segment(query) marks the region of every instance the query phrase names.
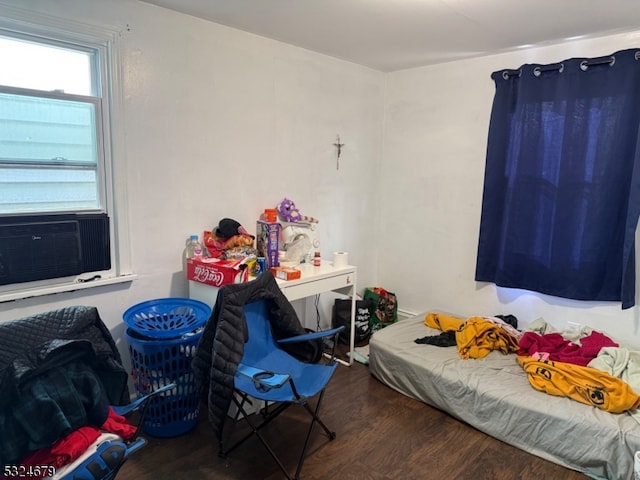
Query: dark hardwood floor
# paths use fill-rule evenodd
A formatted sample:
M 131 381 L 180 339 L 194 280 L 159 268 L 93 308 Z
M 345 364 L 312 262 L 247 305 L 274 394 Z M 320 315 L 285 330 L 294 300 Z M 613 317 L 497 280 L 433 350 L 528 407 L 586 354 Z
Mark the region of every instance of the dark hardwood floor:
M 327 390 L 321 411 L 321 418 L 338 436 L 331 442 L 320 428 L 314 429 L 310 449 L 301 474 L 301 480 L 354 479 L 386 480 L 395 479 L 410 480 L 415 479 L 534 480 L 545 479 L 582 480 L 588 477 L 544 460 L 488 436 L 436 409 L 404 396 L 385 386 L 370 375 L 367 366 L 356 363 L 351 367 L 339 366 Z M 204 405 L 200 412 L 200 421 L 194 430 L 180 437 L 161 439 L 146 436 L 150 444 L 131 456 L 117 475 L 118 480 L 211 479 L 222 480 L 283 479 L 282 473 L 257 439 L 252 438 L 224 460 L 219 457 Z M 298 407 L 292 407 L 266 429 L 266 436 L 287 467 L 293 472 L 305 436 L 300 420 L 307 424 L 308 415 Z M 247 423 L 228 420 L 225 433 L 236 435 Z

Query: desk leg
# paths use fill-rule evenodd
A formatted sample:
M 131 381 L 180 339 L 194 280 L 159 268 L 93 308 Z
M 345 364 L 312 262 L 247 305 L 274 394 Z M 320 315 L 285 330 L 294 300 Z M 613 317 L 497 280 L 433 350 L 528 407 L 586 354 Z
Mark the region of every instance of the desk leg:
M 351 363 L 349 363 L 353 361 L 348 362 L 339 358 L 335 358 L 335 362 L 337 362 L 343 365 L 347 366 L 351 366 Z M 330 359 L 332 358 L 330 354 L 326 353 L 324 353 L 324 357 Z
M 350 349 L 348 365 L 350 366 L 354 363 L 355 340 L 355 327 L 356 305 L 356 300 L 355 283 L 351 293 L 351 308 L 350 331 Z
M 354 272 L 353 277 L 353 282 L 349 293 L 351 300 L 351 314 L 349 328 L 350 328 L 349 355 L 348 361 L 343 360 L 339 358 L 336 358 L 335 361 L 346 366 L 350 366 L 354 363 L 355 341 L 355 329 L 356 307 L 356 277 Z M 325 358 L 331 358 L 331 355 L 325 353 Z

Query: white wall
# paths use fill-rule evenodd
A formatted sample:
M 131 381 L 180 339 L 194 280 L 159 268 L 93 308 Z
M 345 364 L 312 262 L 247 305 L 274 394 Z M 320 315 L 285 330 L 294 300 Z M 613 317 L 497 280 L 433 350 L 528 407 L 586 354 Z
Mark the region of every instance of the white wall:
M 478 315 L 515 314 L 523 325 L 541 317 L 559 329 L 567 328 L 569 321 L 600 329 L 626 344 L 640 347 L 640 323 L 637 307 L 623 311 L 619 303 L 601 303 L 572 301 L 475 282 L 474 278 L 480 217 L 488 124 L 495 88 L 490 73 L 505 68 L 516 68 L 525 63 L 550 63 L 573 57 L 596 57 L 627 48 L 640 47 L 640 32 L 513 52 L 392 73 L 387 76 L 385 137 L 381 177 L 386 183 L 383 189 L 382 226 L 379 242 L 379 258 L 378 283 L 397 293 L 400 307 L 417 312 L 431 310 L 448 312 L 465 316 Z
M 127 191 L 134 269 L 140 278 L 129 284 L 0 304 L 0 322 L 55 308 L 78 304 L 95 305 L 121 346 L 123 330 L 122 313 L 133 304 L 153 298 L 188 295 L 181 257 L 187 235 L 214 228 L 222 217 L 233 217 L 253 232 L 259 213 L 266 207 L 272 208 L 285 196 L 294 200 L 302 213 L 320 218 L 321 251 L 329 256 L 334 250 L 349 250 L 351 260 L 360 267 L 358 276 L 363 286 L 374 281 L 374 227 L 371 219 L 377 215 L 378 205 L 375 187 L 381 155 L 384 75 L 379 72 L 132 0 L 0 0 L 2 4 L 120 31 L 124 82 L 123 149 L 127 164 Z M 337 133 L 345 144 L 338 171 L 334 143 Z
M 323 253 L 346 249 L 359 269 L 358 286 L 380 285 L 397 293 L 401 308 L 417 312 L 437 310 L 466 315 L 516 314 L 523 325 L 541 316 L 561 329 L 571 320 L 600 329 L 640 347 L 638 307 L 622 311 L 619 305 L 571 301 L 475 283 L 474 276 L 488 122 L 494 90 L 490 72 L 531 62 L 552 62 L 574 56 L 597 56 L 640 45 L 640 33 L 520 51 L 386 74 L 131 0 L 0 0 L 4 4 L 120 31 L 124 79 L 124 153 L 126 157 L 133 264 L 139 279 L 129 284 L 0 304 L 0 322 L 63 306 L 78 304 L 95 305 L 122 347 L 122 312 L 134 303 L 153 298 L 188 295 L 180 258 L 186 235 L 215 226 L 222 217 L 233 217 L 251 230 L 260 211 L 286 196 L 295 200 L 303 213 L 319 217 Z M 333 143 L 338 132 L 346 145 L 337 172 Z

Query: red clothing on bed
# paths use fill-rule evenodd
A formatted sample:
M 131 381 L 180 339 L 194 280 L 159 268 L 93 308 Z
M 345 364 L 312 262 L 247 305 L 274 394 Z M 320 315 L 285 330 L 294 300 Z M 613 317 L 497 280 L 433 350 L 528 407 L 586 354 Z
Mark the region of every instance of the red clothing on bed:
M 550 360 L 578 365 L 585 366 L 598 355 L 601 348 L 606 347 L 616 347 L 620 346 L 604 334 L 594 331 L 591 334 L 580 339 L 581 345 L 572 342 L 564 337 L 559 333 L 549 333 L 544 335 L 540 335 L 535 332 L 525 332 L 519 341 L 519 349 L 517 353 L 520 356 L 533 356 L 538 353 L 544 353 L 548 354 Z

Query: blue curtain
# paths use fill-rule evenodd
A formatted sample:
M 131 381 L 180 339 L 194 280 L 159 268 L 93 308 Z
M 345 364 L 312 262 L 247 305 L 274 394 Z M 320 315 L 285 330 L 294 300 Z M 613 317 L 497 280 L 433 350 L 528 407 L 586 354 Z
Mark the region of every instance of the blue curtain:
M 640 50 L 632 49 L 597 58 L 574 58 L 550 65 L 528 64 L 516 70 L 503 70 L 492 73 L 496 88 L 490 121 L 475 280 L 506 287 L 524 289 L 560 297 L 581 300 L 621 302 L 624 309 L 635 304 L 635 246 L 634 235 L 640 210 Z

